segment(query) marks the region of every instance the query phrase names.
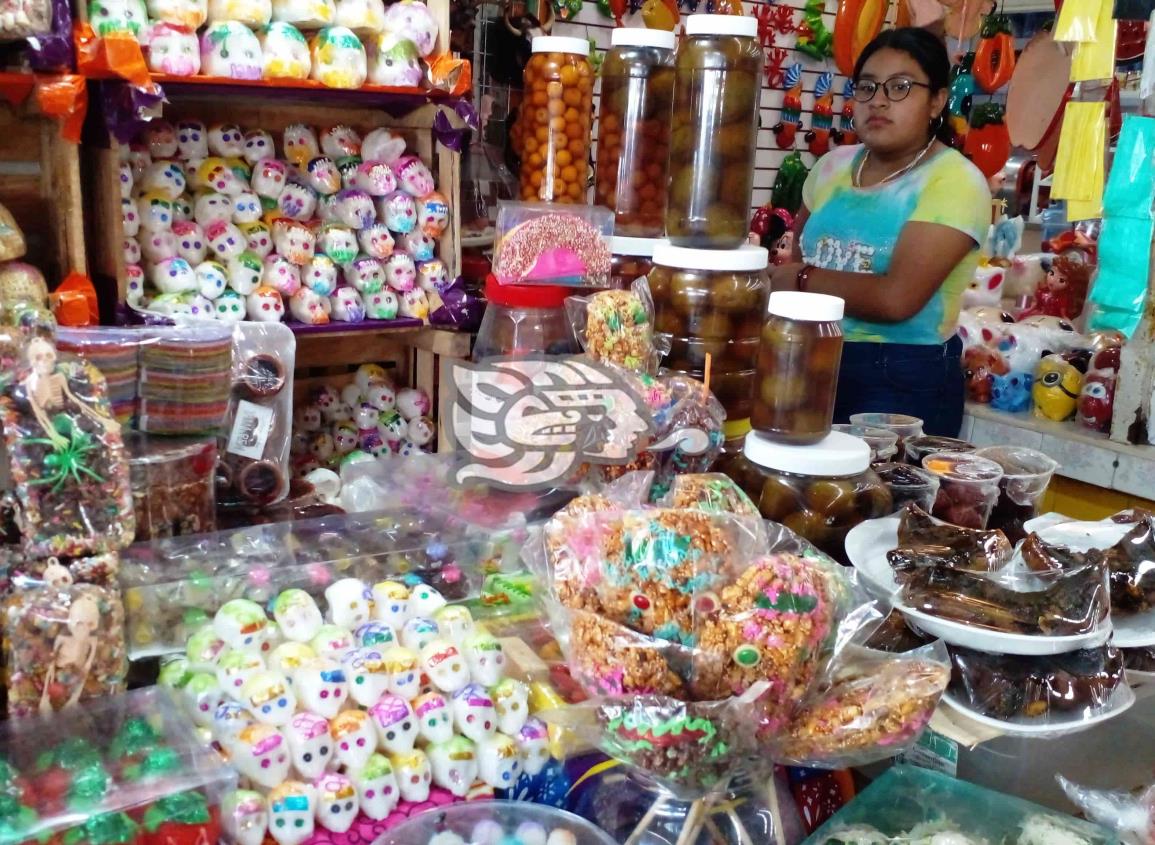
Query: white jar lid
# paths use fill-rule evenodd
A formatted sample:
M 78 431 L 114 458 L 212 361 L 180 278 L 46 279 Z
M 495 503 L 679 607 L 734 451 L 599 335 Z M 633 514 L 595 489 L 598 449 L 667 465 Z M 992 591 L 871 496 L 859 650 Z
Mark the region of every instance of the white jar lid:
M 777 291 L 771 293 L 768 300 L 768 313 L 793 320 L 821 322 L 836 322 L 842 320 L 844 315 L 844 300 L 839 297 L 816 293 L 789 291 Z
M 610 240 L 611 254 L 618 255 L 648 257 L 652 257 L 658 244 L 663 242 L 659 239 L 618 236 L 612 236 Z
M 817 443 L 803 446 L 780 444 L 752 430 L 746 437 L 743 450 L 746 457 L 759 466 L 783 472 L 816 477 L 832 477 L 856 475 L 869 469 L 871 455 L 870 447 L 862 439 L 839 432 L 832 432 Z
M 758 22 L 756 18 L 743 15 L 705 14 L 688 15 L 685 27 L 686 35 L 691 37 L 698 35 L 730 35 L 754 38 L 757 34 Z
M 674 246 L 667 240 L 661 240 L 654 249 L 653 257 L 656 264 L 678 268 L 725 272 L 748 271 L 763 271 L 768 265 L 769 258 L 767 249 L 747 244 L 733 250 L 718 250 L 698 249 Z
M 555 52 L 588 56 L 590 52 L 590 45 L 587 40 L 575 37 L 555 36 L 537 36 L 532 39 L 532 53 Z
M 630 46 L 651 47 L 672 50 L 676 47 L 676 39 L 673 31 L 668 31 L 643 27 L 619 27 L 612 30 L 611 46 Z

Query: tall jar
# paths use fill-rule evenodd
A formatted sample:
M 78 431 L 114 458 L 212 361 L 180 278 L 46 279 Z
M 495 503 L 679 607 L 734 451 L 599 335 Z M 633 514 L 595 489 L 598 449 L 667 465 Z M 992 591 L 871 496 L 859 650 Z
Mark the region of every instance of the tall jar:
M 775 291 L 768 298 L 767 319 L 762 329 L 757 364 L 757 382 L 751 419 L 753 429 L 776 441 L 796 445 L 805 445 L 820 441 L 830 433 L 843 343 L 840 325 L 845 304 L 841 298 L 814 293 Z
M 674 246 L 663 240 L 654 248 L 653 267 L 648 278 L 655 309 L 655 330 L 669 341 L 669 351 L 663 363 L 667 371 L 703 378 L 708 354 L 711 361 L 710 388 L 727 412 L 726 440 L 742 436 L 749 428 L 755 370 L 766 290 L 767 249 L 748 245 L 732 250 L 702 250 Z
M 674 77 L 674 33 L 662 30 L 632 27 L 613 29 L 610 48 L 603 62 L 596 162 L 594 204 L 611 208 L 615 213 L 615 233 L 622 236 L 648 238 L 662 237 L 665 225 L 668 156 Z
M 563 203 L 585 203 L 588 180 L 594 74 L 588 59 L 590 47 L 585 39 L 556 36 L 538 36 L 532 40 L 532 55 L 524 72 L 524 97 L 518 122 L 521 199 Z
M 611 288 L 628 290 L 635 279 L 649 275 L 653 268 L 653 253 L 660 239 L 623 237 L 614 235 L 611 239 Z
M 565 299 L 574 292 L 572 288 L 558 286 L 502 284 L 491 274 L 486 281 L 485 293 L 488 303 L 474 346 L 472 358 L 476 362 L 506 356 L 525 357 L 537 354 L 565 355 L 577 354 L 581 351 L 570 320 L 565 311 Z
M 732 249 L 742 244 L 747 237 L 757 136 L 763 54 L 757 40 L 757 20 L 752 17 L 728 15 L 689 15 L 686 24 L 686 38 L 676 51 L 673 118 L 669 162 L 669 187 L 666 234 L 674 245 L 704 249 Z

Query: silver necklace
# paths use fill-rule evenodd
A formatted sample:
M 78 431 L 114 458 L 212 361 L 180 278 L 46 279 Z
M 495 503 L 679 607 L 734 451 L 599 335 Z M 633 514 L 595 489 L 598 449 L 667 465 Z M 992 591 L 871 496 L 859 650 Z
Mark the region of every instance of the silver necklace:
M 884 184 L 906 173 L 919 164 L 931 149 L 937 139 L 933 136 L 928 143 L 916 157 L 911 162 L 880 180 L 870 187 Z M 857 187 L 862 187 L 862 172 L 871 152 L 868 149 L 859 164 L 855 176 L 855 182 Z

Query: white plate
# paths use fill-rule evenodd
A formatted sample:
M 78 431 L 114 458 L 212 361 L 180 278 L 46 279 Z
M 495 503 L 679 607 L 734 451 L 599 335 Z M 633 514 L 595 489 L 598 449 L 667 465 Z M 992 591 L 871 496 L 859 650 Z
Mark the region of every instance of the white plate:
M 896 515 L 863 522 L 851 529 L 845 540 L 845 550 L 852 565 L 857 571 L 864 586 L 876 597 L 889 600 L 898 590 L 898 585 L 894 578 L 893 571 L 886 554 L 897 547 L 900 517 Z
M 1032 736 L 1070 734 L 1085 730 L 1116 717 L 1127 711 L 1135 702 L 1134 692 L 1125 683 L 1116 689 L 1106 707 L 1099 712 L 1089 717 L 1074 713 L 1057 713 L 1045 720 L 1020 717 L 1012 721 L 1001 720 L 984 715 L 961 704 L 949 692 L 943 695 L 942 700 L 955 710 L 974 721 L 1008 735 L 1021 736 Z
M 1052 636 L 1017 634 L 996 631 L 934 616 L 896 602 L 895 607 L 903 613 L 907 620 L 928 635 L 940 638 L 948 643 L 990 653 L 1035 656 L 1056 655 L 1079 649 L 1090 648 L 1102 645 L 1110 638 L 1112 631 L 1110 619 L 1090 633 L 1078 635 Z

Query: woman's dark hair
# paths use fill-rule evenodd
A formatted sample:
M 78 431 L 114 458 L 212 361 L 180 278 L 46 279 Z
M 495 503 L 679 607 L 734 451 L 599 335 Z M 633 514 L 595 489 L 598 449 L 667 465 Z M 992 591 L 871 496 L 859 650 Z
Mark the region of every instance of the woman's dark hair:
M 949 87 L 951 66 L 946 46 L 942 39 L 928 30 L 917 27 L 905 27 L 883 31 L 864 47 L 855 65 L 852 78 L 856 81 L 860 78 L 865 63 L 879 50 L 890 49 L 903 52 L 913 58 L 927 76 L 931 95 Z M 947 120 L 945 110 L 932 125 L 934 134 L 945 144 L 950 145 L 953 138 L 953 132 Z

